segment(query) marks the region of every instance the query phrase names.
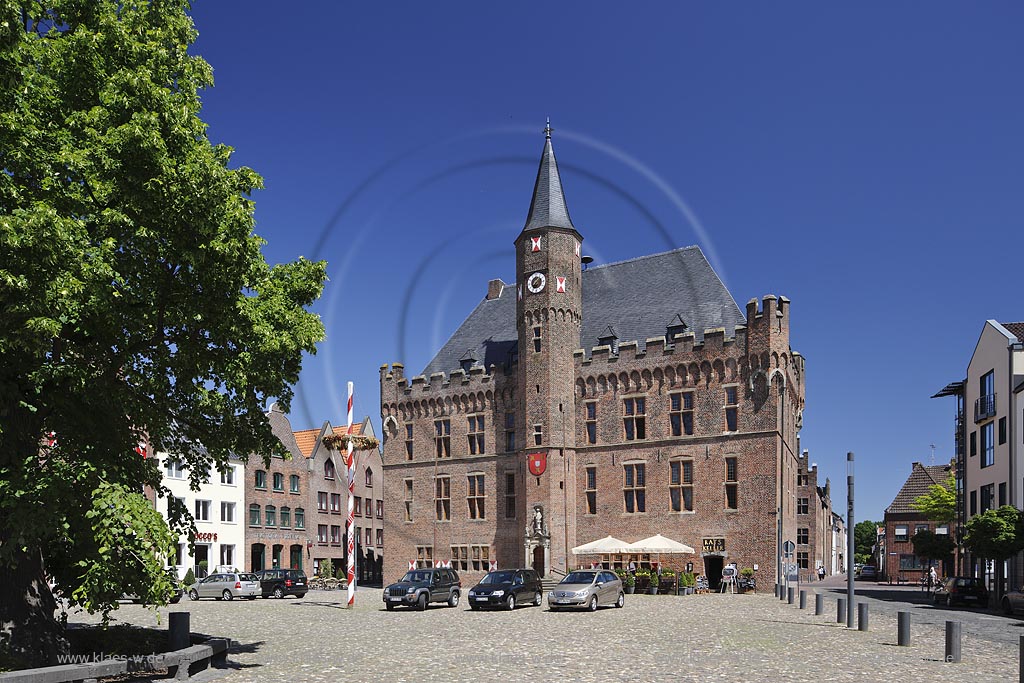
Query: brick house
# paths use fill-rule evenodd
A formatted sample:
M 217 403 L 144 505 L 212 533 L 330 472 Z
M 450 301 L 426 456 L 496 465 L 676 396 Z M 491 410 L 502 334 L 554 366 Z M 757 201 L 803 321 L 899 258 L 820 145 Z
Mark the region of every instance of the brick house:
M 797 477 L 797 508 L 796 561 L 802 581 L 818 581 L 818 568 L 823 566 L 827 577 L 834 573 L 833 553 L 834 533 L 834 524 L 829 481 L 826 477 L 823 487 L 818 485 L 818 469 L 816 464 L 809 463 L 809 454 L 805 449 L 799 459 Z
M 322 560 L 331 559 L 336 576 L 339 568 L 347 566 L 347 513 L 348 489 L 345 470 L 345 452 L 328 448 L 322 440 L 329 435 L 342 435 L 346 433 L 346 427 L 336 427 L 325 421 L 321 428 L 294 432 L 296 443 L 308 470 L 309 484 L 309 507 L 311 511 L 312 571 L 318 573 Z M 354 504 L 356 564 L 359 582 L 377 583 L 381 578 L 384 535 L 383 467 L 379 450 L 355 451 L 356 476 L 355 480 Z M 374 436 L 371 420 L 367 416 L 361 423 L 353 424 L 353 434 Z
M 273 432 L 292 456 L 287 459 L 273 455 L 269 468 L 258 455 L 252 455 L 244 468 L 246 517 L 245 543 L 248 550 L 245 554 L 245 568 L 249 571 L 277 567 L 290 567 L 309 571 L 309 526 L 311 522 L 309 504 L 309 478 L 307 464 L 299 451 L 288 418 L 275 403 L 267 414 Z
M 411 563 L 423 565 L 449 560 L 472 581 L 494 562 L 500 567 L 532 566 L 545 576 L 598 560 L 610 566 L 657 561 L 707 574 L 713 585 L 727 562 L 758 568 L 762 586 L 774 582 L 781 541 L 797 539 L 798 434 L 804 406 L 804 358 L 789 347 L 789 299 L 772 296 L 751 300 L 742 312 L 697 246 L 582 270 L 582 236 L 570 220 L 548 131 L 526 224 L 515 242 L 516 284 L 490 281 L 486 296 L 418 377 L 407 378 L 402 363 L 383 365 L 380 370 L 386 517 L 385 580 L 399 576 Z M 657 533 L 690 544 L 697 554 L 678 556 L 573 556 L 570 549 L 610 534 L 631 542 Z
M 884 514 L 883 551 L 886 555 L 879 567 L 880 579 L 896 581 L 900 578 L 909 582 L 916 582 L 929 571 L 928 561 L 918 557 L 914 552 L 912 537 L 919 531 L 925 530 L 938 534 L 947 534 L 951 532 L 949 525 L 929 520 L 913 508 L 913 502 L 920 496 L 926 494 L 933 484 L 941 484 L 946 480 L 952 468 L 952 464 L 927 466 L 914 461 L 911 473 Z M 940 575 L 953 575 L 953 567 L 936 567 Z

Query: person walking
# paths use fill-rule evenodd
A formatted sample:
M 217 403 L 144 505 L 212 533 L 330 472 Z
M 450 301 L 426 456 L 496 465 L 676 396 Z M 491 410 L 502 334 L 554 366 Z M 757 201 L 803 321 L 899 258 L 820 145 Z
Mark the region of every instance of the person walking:
M 824 565 L 820 565 L 817 572 L 818 574 L 819 581 L 823 581 L 825 577 L 826 571 Z

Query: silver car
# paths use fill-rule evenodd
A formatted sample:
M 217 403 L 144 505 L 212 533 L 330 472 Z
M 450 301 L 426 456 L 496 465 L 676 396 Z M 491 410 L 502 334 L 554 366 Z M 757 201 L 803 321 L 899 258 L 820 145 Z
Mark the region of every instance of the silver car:
M 548 595 L 548 606 L 551 611 L 557 611 L 563 608 L 584 608 L 595 612 L 600 605 L 613 605 L 620 608 L 624 605 L 624 595 L 622 583 L 615 573 L 605 570 L 578 570 L 568 574 Z
M 190 600 L 198 600 L 202 598 L 212 598 L 229 601 L 236 597 L 243 597 L 252 600 L 262 594 L 260 579 L 253 573 L 215 573 L 190 586 L 188 593 Z
M 1016 612 L 1024 611 L 1024 589 L 1019 587 L 1015 590 L 1008 591 L 1003 597 L 1000 603 L 1001 608 L 1005 614 L 1012 614 Z

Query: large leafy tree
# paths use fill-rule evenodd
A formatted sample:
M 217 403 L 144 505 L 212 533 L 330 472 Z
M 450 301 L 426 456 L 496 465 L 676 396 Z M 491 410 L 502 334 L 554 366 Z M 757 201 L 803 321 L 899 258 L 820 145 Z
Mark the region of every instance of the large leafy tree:
M 873 548 L 877 541 L 877 531 L 878 523 L 870 520 L 863 520 L 854 526 L 854 547 L 855 559 L 859 561 L 870 562 L 873 552 Z
M 996 572 L 997 600 L 1004 593 L 1003 584 L 1003 561 L 1024 549 L 1024 513 L 1013 506 L 1006 505 L 971 517 L 965 525 L 963 545 L 977 557 L 994 561 Z
M 249 168 L 230 168 L 230 148 L 209 142 L 200 112 L 199 90 L 213 84 L 211 67 L 186 51 L 196 36 L 186 0 L 0 0 L 0 625 L 0 650 L 28 664 L 52 661 L 65 646 L 47 576 L 70 603 L 104 612 L 123 588 L 151 595 L 167 588 L 161 569 L 172 535 L 141 493 L 143 484 L 159 488 L 157 467 L 132 451 L 148 435 L 153 449 L 179 454 L 195 484 L 232 454 L 280 452 L 262 412 L 271 396 L 287 407 L 305 353 L 324 337 L 321 321 L 306 310 L 322 291 L 326 266 L 304 260 L 269 267 L 255 233 L 251 194 L 262 182 Z
M 941 483 L 931 485 L 927 493 L 917 497 L 912 504 L 913 508 L 925 515 L 926 519 L 948 524 L 953 522 L 955 518 L 956 502 L 956 483 L 955 474 L 951 471 L 946 479 Z

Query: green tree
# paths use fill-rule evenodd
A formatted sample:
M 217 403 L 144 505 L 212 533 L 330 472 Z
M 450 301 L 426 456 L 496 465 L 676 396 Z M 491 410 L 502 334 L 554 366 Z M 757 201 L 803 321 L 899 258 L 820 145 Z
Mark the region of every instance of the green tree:
M 322 561 L 319 566 L 319 576 L 325 579 L 334 577 L 333 561 L 329 558 Z
M 1024 549 L 1024 513 L 1012 506 L 1006 505 L 971 517 L 964 528 L 963 546 L 979 558 L 993 560 L 996 567 L 996 601 L 1000 599 L 1004 592 L 1003 561 Z
M 877 541 L 877 531 L 878 523 L 870 520 L 864 520 L 855 524 L 854 531 L 854 547 L 855 557 L 860 556 L 871 558 L 873 553 L 873 548 Z
M 944 482 L 930 485 L 928 492 L 916 498 L 912 504 L 913 508 L 925 515 L 927 519 L 951 525 L 955 518 L 956 500 L 956 483 L 955 474 L 951 471 Z
M 326 265 L 305 260 L 269 266 L 261 253 L 263 242 L 255 233 L 251 192 L 263 182 L 252 169 L 230 167 L 231 148 L 210 143 L 200 113 L 199 89 L 213 85 L 210 65 L 186 52 L 196 36 L 186 0 L 127 3 L 111 0 L 0 0 L 0 457 L 0 654 L 29 665 L 51 662 L 67 648 L 46 576 L 72 605 L 107 614 L 123 589 L 167 596 L 173 587 L 162 566 L 172 547 L 172 532 L 142 495 L 143 485 L 161 486 L 157 464 L 132 452 L 141 439 L 150 438 L 150 449 L 177 454 L 195 486 L 232 454 L 281 452 L 263 411 L 271 396 L 288 408 L 304 352 L 313 354 L 324 333 L 320 319 L 306 310 L 322 293 Z M 174 533 L 191 525 L 186 513 L 178 509 L 171 519 Z

